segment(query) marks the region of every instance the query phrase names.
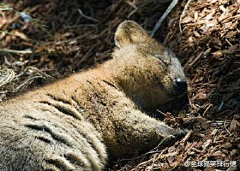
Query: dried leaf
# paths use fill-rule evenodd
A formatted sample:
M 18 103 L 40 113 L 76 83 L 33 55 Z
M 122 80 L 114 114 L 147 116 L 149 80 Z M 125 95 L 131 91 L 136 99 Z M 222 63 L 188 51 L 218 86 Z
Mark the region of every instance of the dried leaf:
M 201 123 L 202 128 L 206 129 L 205 130 L 209 129 L 210 125 L 209 123 L 211 122 L 205 118 L 201 117 L 200 116 L 197 120 Z
M 229 131 L 233 131 L 239 129 L 240 125 L 240 124 L 237 120 L 233 119 L 230 124 Z
M 211 141 L 213 140 L 209 139 L 205 141 L 202 146 L 203 150 L 204 150 L 213 142 Z

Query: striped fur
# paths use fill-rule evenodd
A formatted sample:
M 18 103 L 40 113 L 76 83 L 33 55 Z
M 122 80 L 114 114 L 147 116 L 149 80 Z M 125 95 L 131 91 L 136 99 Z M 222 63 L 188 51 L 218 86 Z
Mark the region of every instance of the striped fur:
M 89 70 L 75 74 L 67 78 L 4 102 L 0 106 L 0 170 L 12 171 L 19 170 L 51 170 L 58 171 L 62 170 L 97 171 L 103 170 L 106 165 L 109 156 L 114 158 L 119 157 L 125 154 L 131 154 L 151 148 L 158 144 L 160 140 L 168 136 L 182 133 L 181 129 L 174 129 L 157 120 L 146 115 L 141 109 L 153 109 L 175 98 L 173 91 L 173 77 L 180 77 L 185 80 L 185 77 L 180 64 L 173 54 L 160 45 L 147 35 L 145 31 L 137 24 L 131 21 L 126 21 L 119 26 L 115 36 L 116 45 L 118 46 L 113 53 L 113 59 L 108 61 L 94 69 Z

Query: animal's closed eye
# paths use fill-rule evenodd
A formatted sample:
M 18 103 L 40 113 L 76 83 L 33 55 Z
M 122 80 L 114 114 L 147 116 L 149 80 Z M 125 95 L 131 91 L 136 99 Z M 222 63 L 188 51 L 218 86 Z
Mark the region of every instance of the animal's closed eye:
M 164 59 L 165 57 L 163 55 L 157 54 L 153 56 L 157 58 L 167 67 L 168 66 L 168 62 L 165 60 Z

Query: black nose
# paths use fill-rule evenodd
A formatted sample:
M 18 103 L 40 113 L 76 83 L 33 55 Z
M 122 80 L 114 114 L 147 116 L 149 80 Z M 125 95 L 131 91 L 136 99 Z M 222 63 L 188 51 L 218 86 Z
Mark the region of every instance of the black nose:
M 176 95 L 180 95 L 186 92 L 187 90 L 187 82 L 184 80 L 180 78 L 176 78 L 175 82 L 176 84 L 175 89 Z

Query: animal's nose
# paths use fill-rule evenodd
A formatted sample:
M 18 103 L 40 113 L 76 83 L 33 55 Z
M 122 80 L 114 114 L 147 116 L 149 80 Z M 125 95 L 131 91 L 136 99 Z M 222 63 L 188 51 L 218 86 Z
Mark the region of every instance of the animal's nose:
M 177 95 L 180 95 L 187 91 L 187 82 L 184 80 L 180 78 L 176 78 L 175 84 L 176 82 L 175 91 Z

